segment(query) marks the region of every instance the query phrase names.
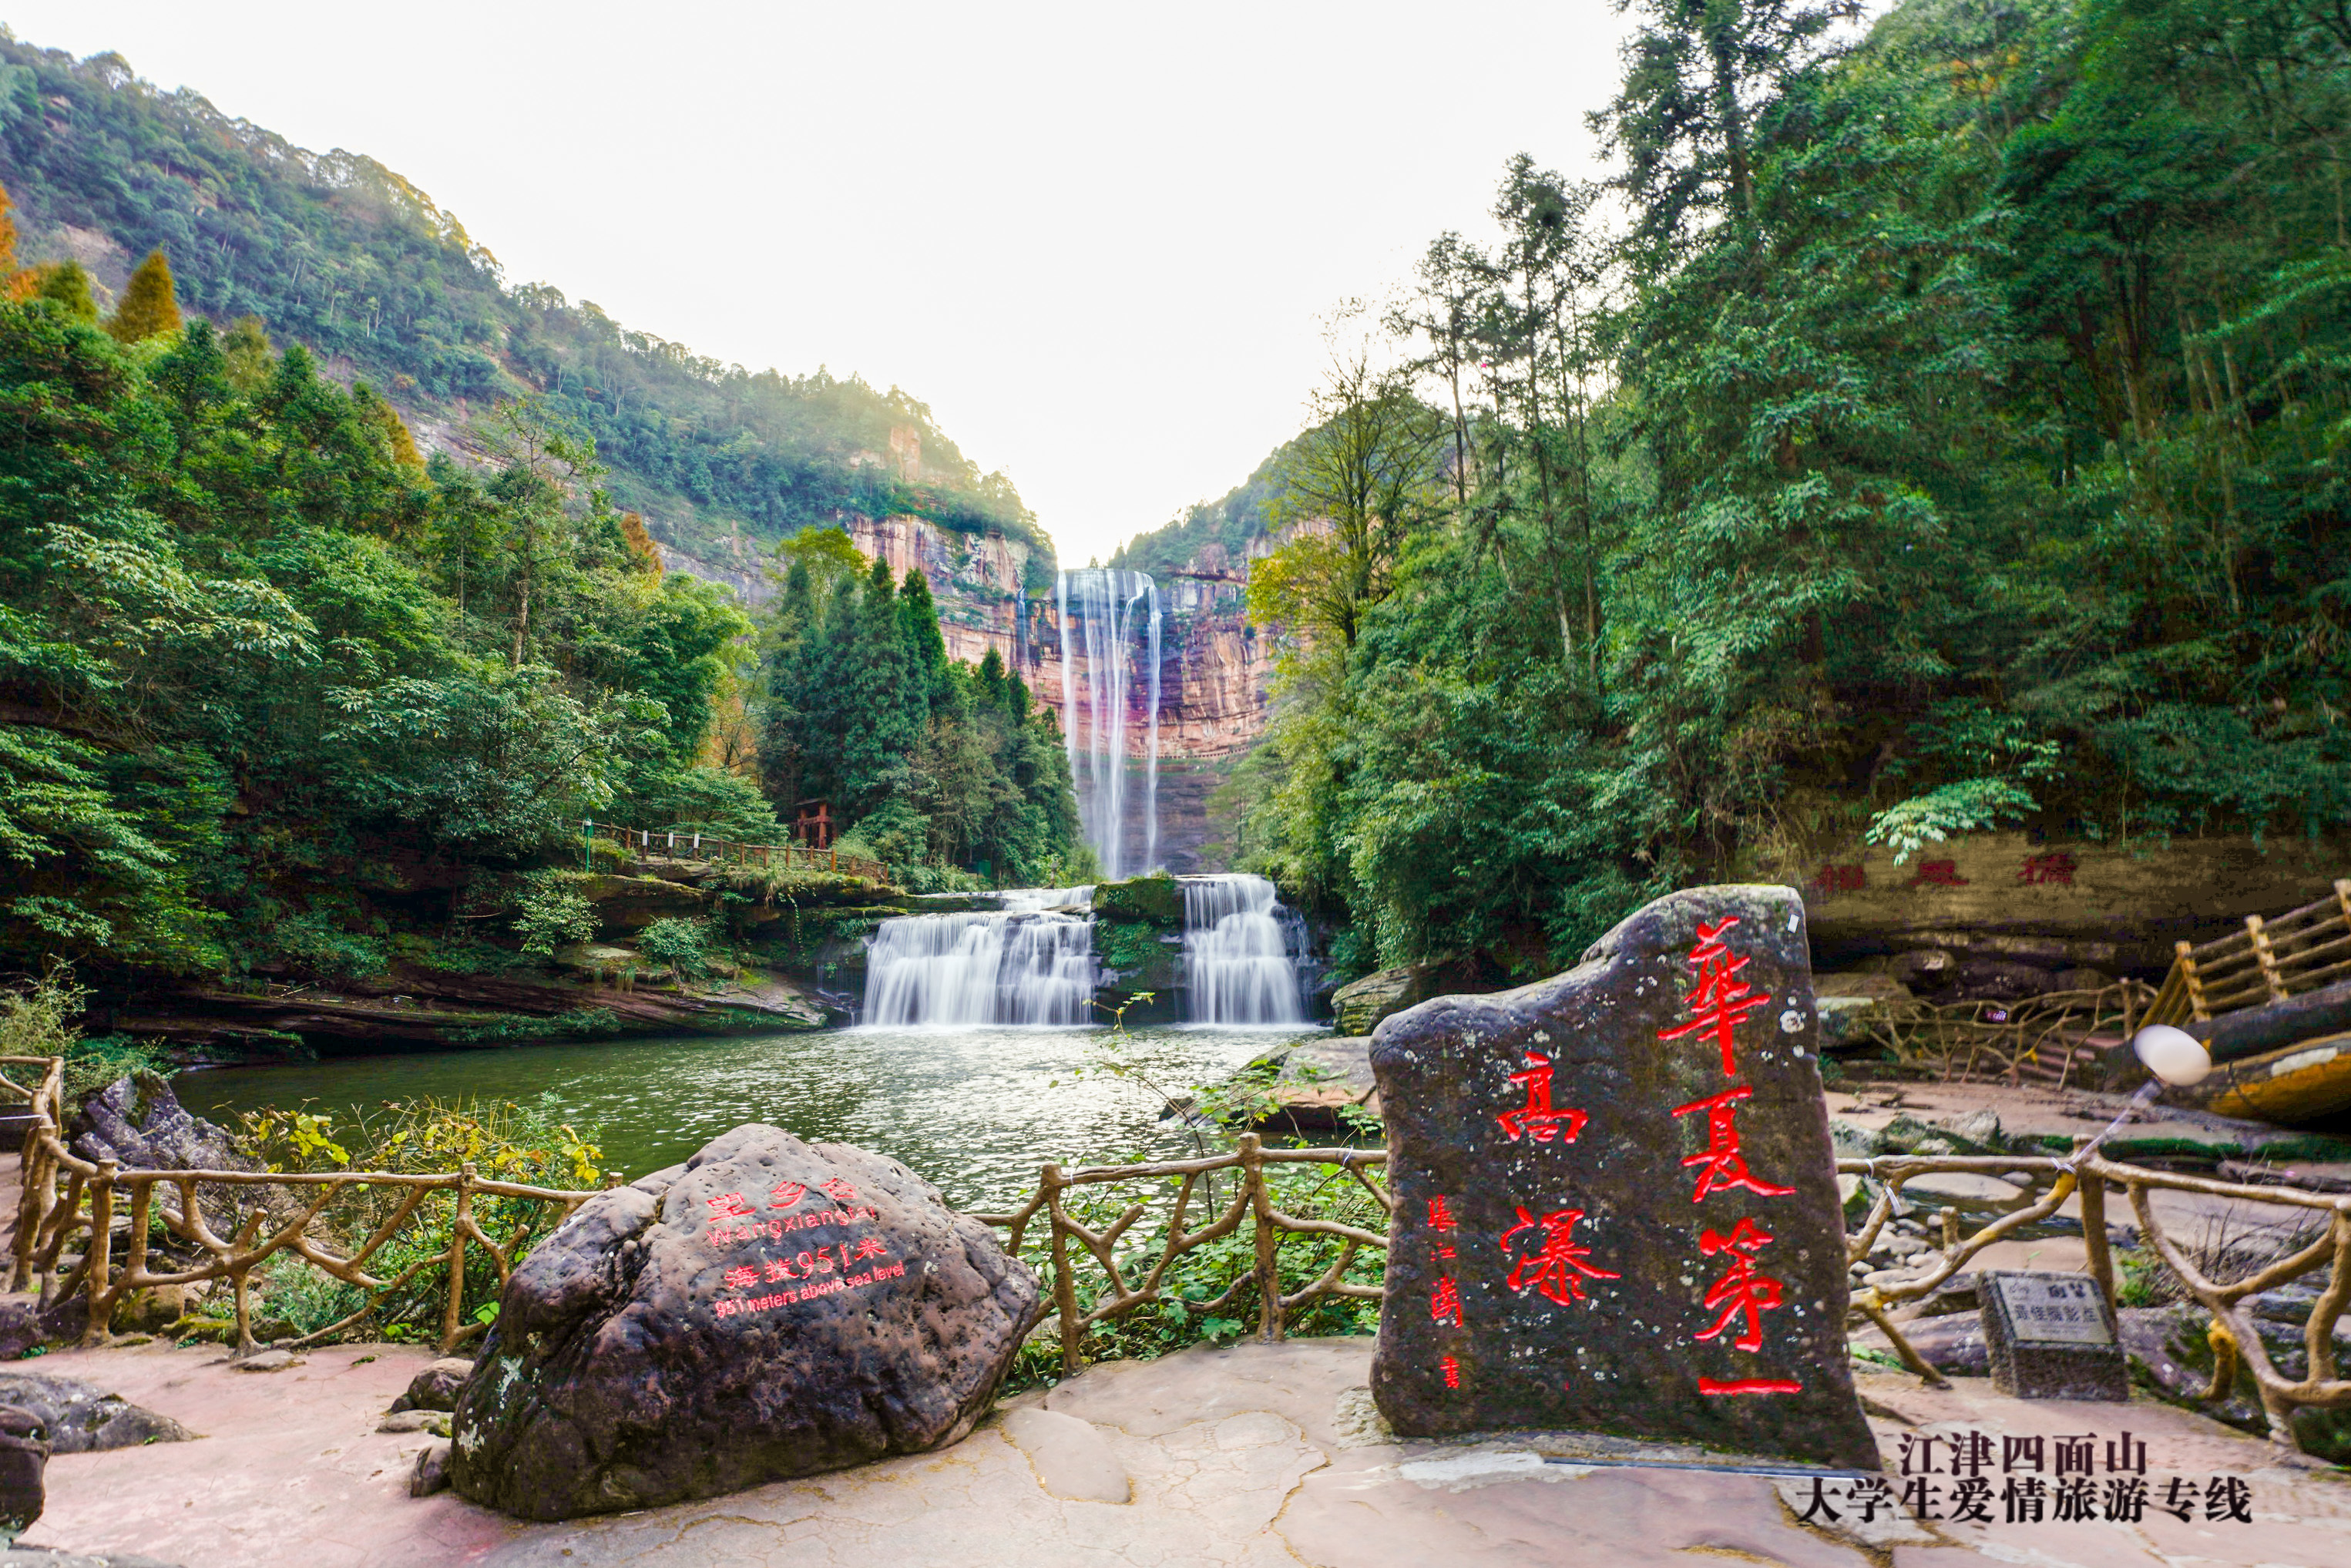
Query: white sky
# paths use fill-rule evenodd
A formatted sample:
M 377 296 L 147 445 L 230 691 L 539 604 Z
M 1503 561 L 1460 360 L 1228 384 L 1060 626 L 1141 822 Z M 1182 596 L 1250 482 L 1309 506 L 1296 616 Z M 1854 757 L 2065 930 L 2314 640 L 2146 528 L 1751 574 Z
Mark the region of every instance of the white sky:
M 1593 169 L 1583 114 L 1614 96 L 1622 20 L 1606 0 L 1329 0 L 1144 5 L 747 3 L 677 0 L 664 6 L 412 0 L 394 7 L 245 0 L 0 0 L 20 40 L 83 56 L 114 48 L 160 88 L 184 86 L 305 147 L 364 152 L 413 181 L 502 259 L 511 282 L 544 279 L 631 325 L 756 370 L 853 371 L 918 396 L 981 468 L 1007 470 L 1072 565 L 1230 487 L 1298 428 L 1323 357 L 1317 318 L 1343 298 L 1389 288 L 1442 228 L 1478 233 L 1505 159 L 1520 149 L 1574 175 Z

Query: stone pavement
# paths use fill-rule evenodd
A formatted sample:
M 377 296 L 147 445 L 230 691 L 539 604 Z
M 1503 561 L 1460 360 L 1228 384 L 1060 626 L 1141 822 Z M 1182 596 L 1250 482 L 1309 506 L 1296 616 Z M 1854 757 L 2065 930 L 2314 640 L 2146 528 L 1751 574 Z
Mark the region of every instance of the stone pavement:
M 1867 1526 L 1858 1538 L 1799 1525 L 1773 1479 L 1750 1474 L 1561 1461 L 1624 1454 L 1626 1445 L 1563 1438 L 1402 1447 L 1386 1440 L 1364 1396 L 1372 1342 L 1357 1338 L 1196 1350 L 1155 1362 L 1106 1364 L 1052 1391 L 1021 1396 L 954 1448 L 700 1502 L 559 1524 L 520 1524 L 445 1493 L 412 1500 L 406 1477 L 423 1436 L 376 1434 L 377 1417 L 431 1355 L 402 1346 L 333 1346 L 277 1374 L 237 1373 L 214 1351 L 147 1346 L 51 1354 L 39 1368 L 91 1379 L 208 1434 L 197 1442 L 54 1458 L 48 1512 L 30 1533 L 41 1544 L 138 1552 L 192 1568 L 418 1568 L 475 1563 L 504 1568 L 820 1568 L 887 1562 L 893 1568 L 1190 1568 L 1194 1565 L 1520 1568 L 1734 1560 L 1811 1568 L 1967 1568 L 1982 1562 L 2050 1568 L 2343 1568 L 2351 1563 L 2351 1479 L 2171 1406 L 2013 1402 L 1971 1378 L 1941 1394 L 1894 1375 L 1864 1374 L 1864 1396 L 1889 1464 L 1898 1462 L 1900 1437 L 1970 1428 L 2000 1437 L 2129 1430 L 2147 1444 L 2150 1476 L 2241 1476 L 2251 1483 L 2254 1523 L 2071 1523 Z

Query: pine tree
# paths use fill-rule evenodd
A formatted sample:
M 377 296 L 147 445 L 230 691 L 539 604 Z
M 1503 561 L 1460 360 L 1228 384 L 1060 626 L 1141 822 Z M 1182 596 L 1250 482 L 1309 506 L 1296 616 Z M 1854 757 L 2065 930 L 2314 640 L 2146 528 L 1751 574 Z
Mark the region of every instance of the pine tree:
M 87 323 L 95 323 L 99 313 L 90 290 L 89 276 L 78 262 L 68 260 L 39 268 L 34 298 L 46 300 L 72 319 Z
M 155 249 L 133 271 L 120 307 L 105 328 L 120 342 L 131 343 L 179 330 L 182 321 L 170 267 L 162 249 Z
M 901 585 L 898 599 L 898 616 L 903 638 L 910 651 L 925 688 L 925 705 L 930 712 L 947 711 L 954 704 L 957 693 L 950 676 L 948 658 L 935 607 L 925 578 L 918 568 L 909 568 Z

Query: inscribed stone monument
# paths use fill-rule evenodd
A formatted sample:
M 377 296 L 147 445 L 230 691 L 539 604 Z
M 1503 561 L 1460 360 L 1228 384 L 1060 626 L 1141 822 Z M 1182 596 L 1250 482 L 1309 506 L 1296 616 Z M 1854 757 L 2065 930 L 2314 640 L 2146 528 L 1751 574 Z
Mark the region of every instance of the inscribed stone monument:
M 1802 902 L 1790 888 L 1738 885 L 1680 892 L 1646 906 L 1595 944 L 1574 971 L 1511 992 L 1432 999 L 1381 1023 L 1370 1051 L 1387 1127 L 1392 1216 L 1385 1296 L 1371 1385 L 1380 1409 L 1399 1434 L 1422 1437 L 1516 1428 L 1597 1430 L 1874 1471 L 1880 1460 L 1853 1390 L 1844 1334 L 1848 1272 L 1832 1147 L 1816 1063 L 1818 1031 Z
M 590 1199 L 517 1270 L 452 1420 L 451 1482 L 468 1498 L 531 1519 L 557 1519 L 699 1498 L 943 1445 L 963 1437 L 982 1414 L 1035 1313 L 1038 1282 L 982 1223 L 947 1209 L 936 1190 L 898 1163 L 843 1145 L 809 1144 L 770 1126 L 746 1124 L 718 1138 L 688 1161 Z
M 1981 1288 L 1981 1315 L 1994 1388 L 2011 1397 L 2126 1401 L 2131 1385 L 2126 1358 L 2099 1287 L 2085 1275 L 2043 1272 L 1986 1272 Z

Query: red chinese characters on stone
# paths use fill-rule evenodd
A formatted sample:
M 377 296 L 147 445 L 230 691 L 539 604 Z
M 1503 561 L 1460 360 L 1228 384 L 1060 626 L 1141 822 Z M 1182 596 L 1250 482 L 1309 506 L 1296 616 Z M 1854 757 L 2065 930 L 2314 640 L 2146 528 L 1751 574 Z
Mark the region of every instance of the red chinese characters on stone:
M 1700 924 L 1687 962 L 1698 972 L 1698 985 L 1684 999 L 1696 1015 L 1689 1022 L 1658 1032 L 1657 1039 L 1667 1042 L 1692 1035 L 1711 1036 L 1719 1045 L 1725 1075 L 1734 1073 L 1733 1030 L 1753 1011 L 1767 1005 L 1771 998 L 1735 977 L 1750 959 L 1732 955 L 1722 935 L 1740 923 L 1738 916 L 1727 916 L 1711 925 Z
M 1759 1271 L 1755 1254 L 1773 1239 L 1750 1218 L 1741 1218 L 1728 1237 L 1708 1228 L 1700 1239 L 1700 1251 L 1705 1256 L 1728 1255 L 1728 1270 L 1709 1288 L 1703 1303 L 1708 1310 L 1720 1312 L 1714 1324 L 1693 1336 L 1699 1341 L 1713 1340 L 1743 1319 L 1745 1327 L 1731 1343 L 1743 1352 L 1760 1352 L 1763 1343 L 1760 1312 L 1782 1306 L 1785 1291 L 1781 1281 Z
M 1671 1113 L 1677 1118 L 1704 1111 L 1707 1117 L 1708 1148 L 1680 1162 L 1685 1166 L 1702 1166 L 1691 1201 L 1698 1204 L 1716 1191 L 1741 1188 L 1767 1197 L 1788 1196 L 1797 1189 L 1764 1182 L 1751 1174 L 1741 1154 L 1736 1119 L 1737 1103 L 1752 1097 L 1752 1086 L 1741 1084 L 1703 1100 L 1678 1106 Z
M 1823 896 L 1844 893 L 1864 891 L 1867 885 L 1865 868 L 1861 864 L 1836 865 L 1824 863 L 1809 885 Z
M 1460 1377 L 1458 1358 L 1448 1354 L 1441 1359 L 1440 1369 L 1447 1389 L 1458 1389 Z
M 2060 852 L 2026 857 L 2017 877 L 2018 883 L 2027 884 L 2053 884 L 2073 886 L 2077 862 L 2071 854 Z
M 739 1193 L 726 1193 L 705 1200 L 710 1210 L 710 1218 L 724 1219 L 751 1217 L 755 1212 Z
M 1440 1276 L 1431 1290 L 1431 1315 L 1434 1322 L 1450 1322 L 1458 1327 L 1462 1325 L 1462 1307 L 1458 1284 L 1450 1276 Z
M 1939 860 L 1922 862 L 1908 886 L 1915 887 L 1925 885 L 1957 887 L 1970 885 L 1969 880 L 1959 875 L 1954 860 Z
M 846 1181 L 836 1177 L 828 1179 L 820 1184 L 820 1188 L 837 1204 L 848 1204 L 855 1202 L 858 1197 L 857 1188 Z
M 1585 1112 L 1573 1108 L 1554 1108 L 1552 1102 L 1552 1065 L 1550 1057 L 1532 1051 L 1525 1053 L 1526 1070 L 1510 1075 L 1510 1082 L 1525 1084 L 1527 1102 L 1523 1107 L 1501 1113 L 1496 1118 L 1510 1141 L 1516 1142 L 1524 1136 L 1540 1145 L 1554 1140 L 1573 1144 L 1589 1119 Z
M 1619 1279 L 1622 1275 L 1588 1264 L 1592 1249 L 1575 1243 L 1573 1232 L 1586 1212 L 1573 1207 L 1552 1211 L 1538 1220 L 1523 1205 L 1517 1208 L 1519 1223 L 1504 1232 L 1499 1241 L 1504 1250 L 1514 1258 L 1514 1267 L 1506 1283 L 1521 1295 L 1533 1289 L 1561 1305 L 1585 1299 L 1583 1279 Z M 1514 1238 L 1530 1230 L 1540 1231 L 1533 1251 L 1522 1253 L 1511 1245 Z
M 760 1277 L 760 1269 L 751 1265 L 742 1265 L 727 1269 L 722 1276 L 723 1284 L 730 1288 L 744 1288 L 758 1283 Z
M 778 1184 L 771 1189 L 769 1205 L 771 1208 L 786 1209 L 797 1206 L 805 1197 L 809 1189 L 805 1184 L 787 1181 Z

